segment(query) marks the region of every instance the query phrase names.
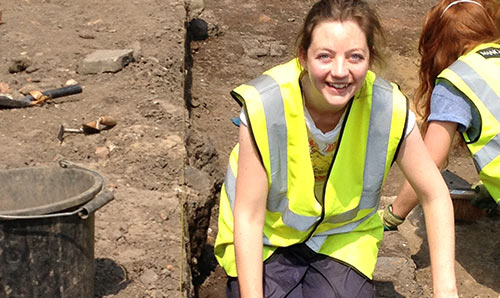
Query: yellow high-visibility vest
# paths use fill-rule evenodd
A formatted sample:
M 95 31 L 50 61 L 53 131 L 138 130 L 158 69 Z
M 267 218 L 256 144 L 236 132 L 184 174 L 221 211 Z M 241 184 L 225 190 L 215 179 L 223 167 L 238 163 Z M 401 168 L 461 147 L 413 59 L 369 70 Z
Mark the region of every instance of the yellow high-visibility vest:
M 462 135 L 473 158 L 481 180 L 492 197 L 500 204 L 500 45 L 495 43 L 486 43 L 478 46 L 468 53 L 462 56 L 449 67 L 439 74 L 437 80 L 445 80 L 451 83 L 470 100 L 477 110 L 480 116 L 480 127 L 474 127 L 479 132 L 475 135 L 471 135 L 466 131 Z
M 299 81 L 302 70 L 298 61 L 294 59 L 288 63 L 272 68 L 256 79 L 233 90 L 231 95 L 246 107 L 248 122 L 268 177 L 269 189 L 266 210 L 263 239 L 263 257 L 265 261 L 279 247 L 284 247 L 303 242 L 315 252 L 326 255 L 348 264 L 371 279 L 377 258 L 379 244 L 383 235 L 383 227 L 377 212 L 383 183 L 396 155 L 405 131 L 408 109 L 406 99 L 397 86 L 377 77 L 369 71 L 363 86 L 350 101 L 339 137 L 337 150 L 331 163 L 322 199 L 314 196 L 314 175 L 309 149 L 308 137 L 304 114 L 304 108 Z M 239 148 L 237 144 L 231 153 L 227 172 L 220 199 L 218 233 L 215 246 L 215 256 L 228 275 L 236 276 L 233 235 L 233 217 Z

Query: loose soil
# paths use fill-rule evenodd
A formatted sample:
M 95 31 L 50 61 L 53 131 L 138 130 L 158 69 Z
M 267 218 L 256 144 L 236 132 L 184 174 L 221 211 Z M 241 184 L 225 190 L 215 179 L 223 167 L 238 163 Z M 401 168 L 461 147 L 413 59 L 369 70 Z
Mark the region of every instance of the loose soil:
M 239 114 L 240 108 L 229 96 L 230 89 L 257 76 L 270 67 L 293 57 L 295 35 L 307 10 L 314 1 L 252 0 L 243 2 L 232 0 L 206 0 L 200 15 L 200 1 L 118 0 L 5 0 L 0 2 L 0 93 L 8 93 L 18 98 L 32 89 L 43 90 L 61 87 L 70 79 L 84 86 L 81 94 L 51 100 L 40 106 L 18 109 L 0 109 L 1 128 L 0 169 L 49 165 L 63 159 L 97 171 L 106 179 L 106 188 L 113 190 L 115 199 L 95 213 L 96 297 L 224 297 L 225 277 L 223 271 L 214 261 L 212 249 L 217 230 L 217 196 L 230 151 L 237 139 L 237 129 L 230 120 Z M 369 0 L 379 12 L 387 33 L 387 45 L 384 52 L 386 66 L 376 68 L 382 76 L 397 83 L 410 99 L 416 86 L 418 57 L 416 47 L 424 13 L 436 2 L 429 0 Z M 500 229 L 499 217 L 484 217 L 474 222 L 457 222 L 457 274 L 460 297 L 498 297 L 500 292 L 500 243 L 495 233 Z M 431 297 L 430 271 L 420 217 L 417 209 L 400 231 L 387 233 L 381 251 L 381 256 L 402 258 L 415 264 L 416 269 L 408 274 L 402 274 L 389 281 L 382 278 L 377 281 L 378 297 Z M 136 60 L 118 72 L 87 75 L 79 73 L 79 67 L 86 55 L 100 49 L 130 49 L 135 49 Z M 60 124 L 74 128 L 104 115 L 114 116 L 118 123 L 114 128 L 92 135 L 66 134 L 62 144 L 56 137 Z M 477 179 L 471 160 L 462 148 L 452 152 L 449 169 L 472 183 Z M 384 203 L 394 198 L 403 178 L 396 166 L 391 172 L 384 190 Z M 14 61 L 29 61 L 28 67 L 20 72 L 8 72 Z M 204 20 L 192 23 L 186 36 L 186 25 L 192 17 Z

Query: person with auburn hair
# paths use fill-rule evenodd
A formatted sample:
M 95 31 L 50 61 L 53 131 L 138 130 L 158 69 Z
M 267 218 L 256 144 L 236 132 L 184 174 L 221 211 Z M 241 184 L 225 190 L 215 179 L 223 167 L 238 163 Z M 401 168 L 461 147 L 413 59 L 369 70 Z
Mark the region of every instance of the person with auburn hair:
M 392 165 L 395 161 L 420 195 L 427 222 L 435 297 L 457 297 L 454 264 L 454 229 L 452 203 L 445 183 L 426 150 L 412 112 L 408 111 L 407 100 L 396 85 L 377 76 L 369 69 L 379 55 L 376 45 L 381 36 L 381 24 L 375 12 L 362 0 L 322 0 L 314 4 L 307 15 L 297 41 L 297 58 L 272 68 L 259 77 L 234 89 L 230 94 L 243 106 L 238 143 L 232 151 L 225 181 L 220 195 L 218 232 L 215 247 L 215 257 L 229 276 L 225 296 L 246 298 L 375 297 L 375 288 L 372 278 L 377 260 L 378 248 L 383 236 L 383 226 L 378 211 L 382 186 Z
M 497 26 L 498 4 L 495 0 L 462 0 L 456 1 L 442 0 L 427 13 L 419 43 L 419 51 L 421 58 L 419 74 L 420 82 L 415 97 L 418 108 L 424 119 L 423 128 L 425 145 L 437 166 L 442 169 L 448 163 L 448 155 L 457 131 L 461 134 L 478 170 L 480 179 L 490 196 L 481 198 L 480 207 L 490 210 L 495 210 L 500 202 L 500 34 Z M 385 227 L 389 230 L 395 229 L 418 203 L 418 198 L 409 183 L 405 181 L 394 203 L 385 208 L 383 218 Z

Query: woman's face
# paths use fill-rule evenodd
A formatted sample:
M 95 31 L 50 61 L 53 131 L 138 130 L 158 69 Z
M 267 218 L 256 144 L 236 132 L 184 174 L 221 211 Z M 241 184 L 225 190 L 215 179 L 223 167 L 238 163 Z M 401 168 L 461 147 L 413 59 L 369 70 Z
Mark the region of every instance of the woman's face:
M 370 65 L 370 53 L 365 34 L 355 22 L 351 21 L 337 22 L 339 21 L 326 21 L 318 24 L 313 31 L 311 43 L 306 52 L 301 52 L 299 59 L 302 65 L 307 72 L 312 88 L 312 94 L 321 94 L 323 98 L 323 102 L 312 103 L 312 104 L 329 110 L 335 112 L 343 109 L 349 101 L 362 86 L 364 82 L 366 74 Z

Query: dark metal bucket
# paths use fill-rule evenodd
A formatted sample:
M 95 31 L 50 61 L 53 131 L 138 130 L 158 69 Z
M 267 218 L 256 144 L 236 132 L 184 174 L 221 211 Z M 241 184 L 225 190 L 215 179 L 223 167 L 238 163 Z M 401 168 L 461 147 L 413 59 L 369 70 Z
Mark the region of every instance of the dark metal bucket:
M 104 179 L 96 172 L 62 161 L 57 166 L 13 169 L 0 171 L 0 259 L 0 297 L 71 297 L 94 298 L 95 263 L 94 258 L 94 212 L 113 199 L 113 193 L 103 189 Z

